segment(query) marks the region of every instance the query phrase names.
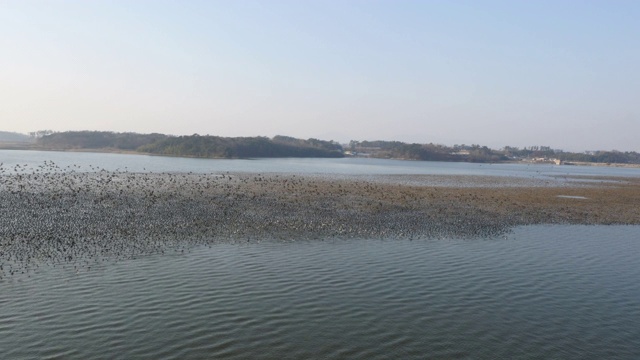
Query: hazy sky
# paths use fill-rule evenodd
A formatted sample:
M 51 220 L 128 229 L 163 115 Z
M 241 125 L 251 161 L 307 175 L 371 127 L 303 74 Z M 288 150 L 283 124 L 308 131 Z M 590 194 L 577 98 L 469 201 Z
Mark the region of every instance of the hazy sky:
M 0 1 L 0 130 L 23 132 L 38 130 L 101 130 L 232 136 L 280 135 L 341 141 L 378 139 L 451 145 L 475 143 L 492 147 L 544 145 L 571 150 L 640 150 L 640 1 L 513 1 L 372 1 L 325 0 L 259 1 Z

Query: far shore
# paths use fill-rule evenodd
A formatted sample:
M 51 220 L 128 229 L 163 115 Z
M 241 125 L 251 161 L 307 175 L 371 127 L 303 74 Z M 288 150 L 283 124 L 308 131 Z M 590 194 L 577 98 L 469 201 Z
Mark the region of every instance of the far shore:
M 160 154 L 135 151 L 129 151 L 120 149 L 112 148 L 86 149 L 88 148 L 47 148 L 32 144 L 0 142 L 0 150 L 14 150 L 37 151 L 68 152 L 91 153 L 104 153 L 119 154 L 153 156 L 167 157 L 184 158 L 209 159 L 233 159 L 235 158 L 217 157 L 203 157 L 183 155 Z M 566 162 L 557 166 L 590 166 L 607 167 L 630 168 L 640 168 L 640 164 L 607 163 L 581 162 L 571 161 L 573 162 Z M 519 161 L 508 160 L 507 161 L 480 163 L 481 164 L 515 164 L 538 165 L 552 165 L 552 163 L 545 162 Z M 426 161 L 420 160 L 396 158 L 381 158 L 379 159 L 410 161 Z M 373 159 L 376 157 L 364 157 Z

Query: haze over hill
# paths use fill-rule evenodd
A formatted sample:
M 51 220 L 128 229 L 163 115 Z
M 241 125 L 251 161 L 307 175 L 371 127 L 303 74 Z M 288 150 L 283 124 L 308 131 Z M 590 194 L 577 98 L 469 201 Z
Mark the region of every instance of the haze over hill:
M 28 142 L 32 140 L 29 136 L 21 133 L 12 132 L 4 131 L 0 131 L 0 142 Z

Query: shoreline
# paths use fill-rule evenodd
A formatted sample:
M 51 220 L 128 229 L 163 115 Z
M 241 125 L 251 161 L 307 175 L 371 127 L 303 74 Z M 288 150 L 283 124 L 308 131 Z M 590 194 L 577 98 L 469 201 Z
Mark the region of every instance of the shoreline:
M 94 149 L 76 148 L 65 148 L 61 149 L 38 147 L 31 145 L 24 145 L 20 143 L 0 143 L 0 150 L 42 151 L 63 152 L 92 153 L 118 154 L 165 157 L 176 158 L 203 159 L 221 160 L 238 159 L 261 159 L 278 158 L 276 157 L 254 157 L 246 158 L 224 157 L 204 157 L 185 155 L 180 155 L 162 154 L 141 152 L 132 150 L 126 150 L 107 148 Z M 572 161 L 555 166 L 587 166 L 606 167 L 629 168 L 640 168 L 640 164 L 610 163 L 580 162 Z M 544 162 L 519 161 L 507 160 L 506 161 L 486 162 L 453 161 L 454 163 L 485 164 L 511 164 L 534 165 L 556 165 L 552 163 Z M 379 159 L 401 161 L 429 161 L 431 160 L 422 160 L 395 158 L 345 156 L 341 158 L 362 158 Z M 452 161 L 431 161 L 432 162 L 452 162 Z M 306 158 L 304 157 L 286 157 L 289 158 Z M 331 159 L 336 157 L 326 157 L 326 159 Z

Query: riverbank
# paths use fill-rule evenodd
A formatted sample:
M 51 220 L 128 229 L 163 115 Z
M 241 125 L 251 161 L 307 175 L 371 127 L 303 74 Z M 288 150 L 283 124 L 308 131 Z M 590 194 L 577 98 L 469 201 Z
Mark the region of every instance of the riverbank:
M 213 174 L 98 172 L 86 173 L 50 173 L 45 171 L 2 176 L 0 184 L 0 260 L 4 265 L 4 275 L 44 264 L 72 263 L 76 266 L 86 266 L 101 259 L 119 259 L 188 248 L 193 245 L 222 242 L 291 241 L 306 239 L 353 238 L 382 239 L 432 237 L 484 237 L 501 235 L 514 226 L 534 224 L 640 224 L 640 178 L 582 178 L 550 180 L 479 176 L 396 175 L 380 176 L 308 176 L 273 174 Z

